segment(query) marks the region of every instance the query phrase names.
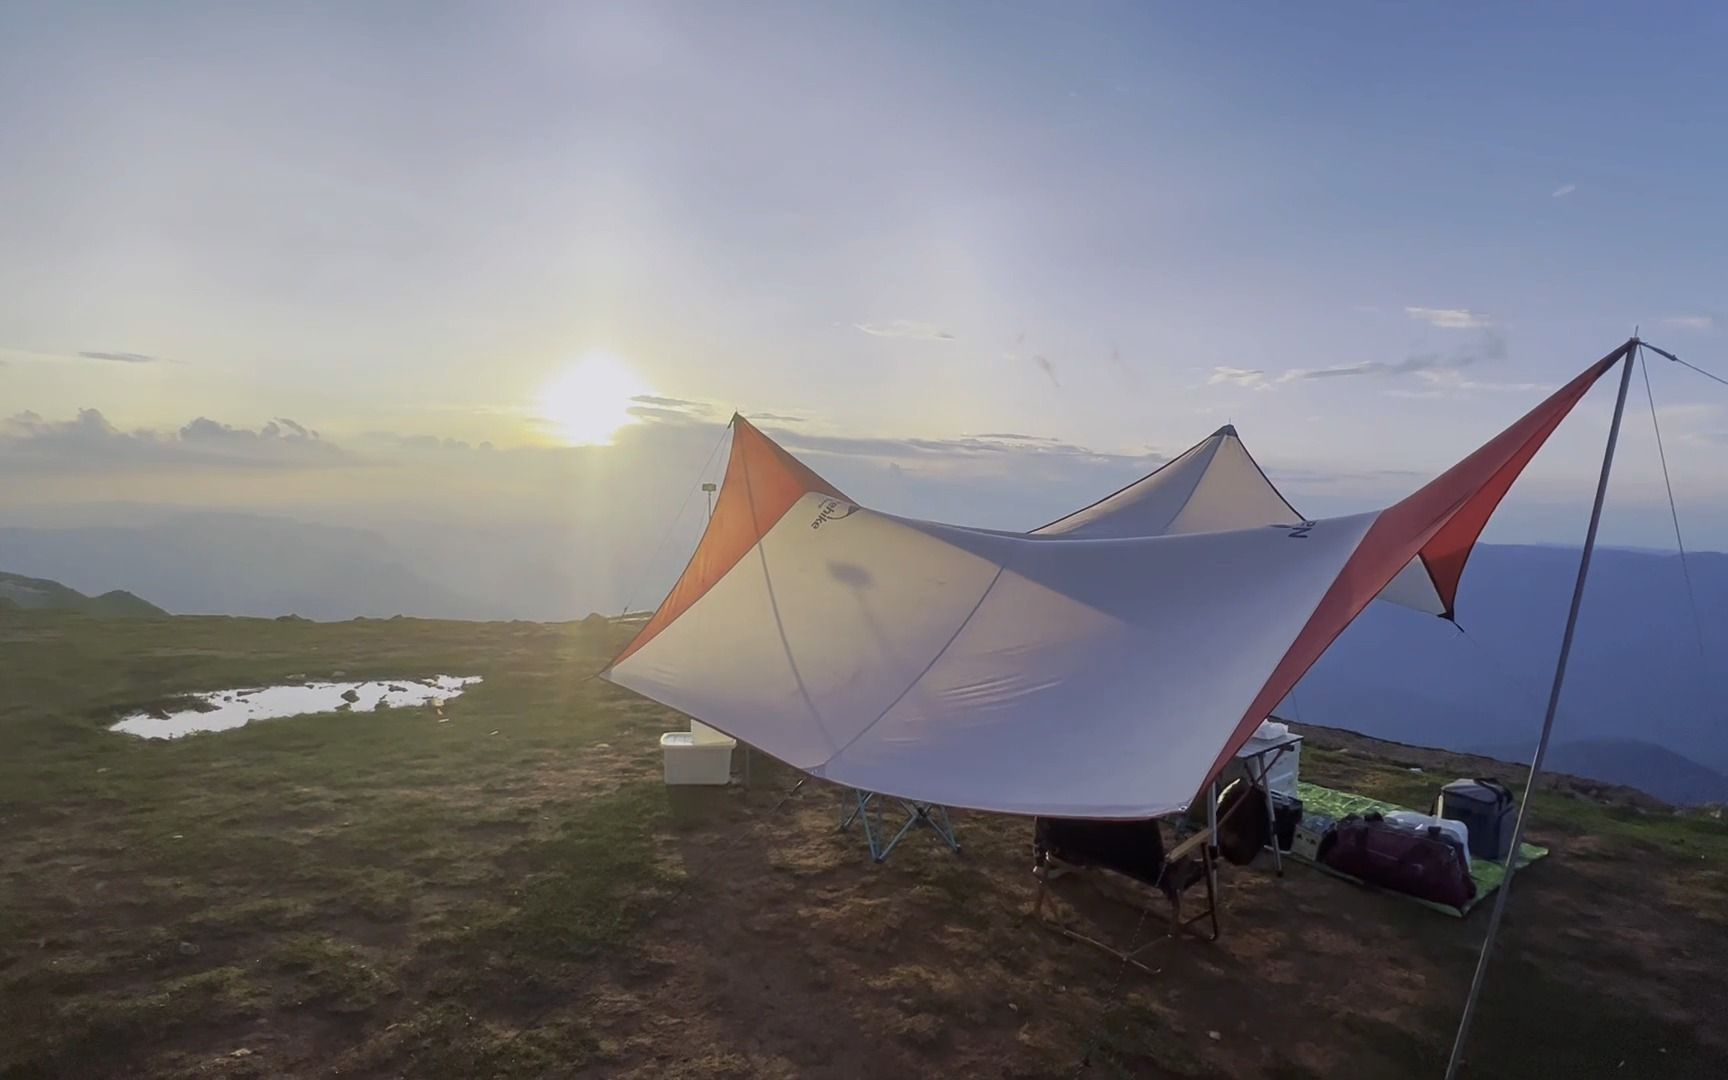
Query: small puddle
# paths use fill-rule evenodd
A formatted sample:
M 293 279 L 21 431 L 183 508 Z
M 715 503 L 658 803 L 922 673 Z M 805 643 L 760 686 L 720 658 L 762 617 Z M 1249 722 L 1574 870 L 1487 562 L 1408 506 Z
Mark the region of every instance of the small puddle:
M 355 682 L 323 682 L 236 689 L 189 695 L 199 706 L 170 713 L 159 711 L 133 713 L 113 725 L 110 730 L 146 738 L 171 739 L 194 733 L 230 730 L 254 721 L 342 711 L 367 712 L 378 709 L 439 703 L 461 695 L 467 686 L 480 682 L 482 677 L 438 675 L 427 679 L 404 679 Z

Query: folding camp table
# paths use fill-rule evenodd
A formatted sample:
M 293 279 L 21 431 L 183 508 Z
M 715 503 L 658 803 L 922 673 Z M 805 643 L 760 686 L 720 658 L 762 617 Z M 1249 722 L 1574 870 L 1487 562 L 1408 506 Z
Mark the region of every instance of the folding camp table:
M 1235 753 L 1235 759 L 1241 762 L 1250 781 L 1267 793 L 1266 802 L 1269 843 L 1276 873 L 1281 877 L 1283 872 L 1281 852 L 1276 833 L 1276 816 L 1268 780 L 1273 766 L 1280 758 L 1303 742 L 1303 736 L 1291 732 L 1283 736 L 1270 739 L 1251 738 Z
M 948 818 L 945 807 L 936 804 L 883 796 L 876 793 L 847 788 L 841 793 L 839 829 L 844 832 L 856 821 L 861 822 L 873 861 L 882 863 L 909 831 L 918 826 L 929 828 L 956 855 L 961 849 Z M 886 834 L 886 826 L 873 821 L 872 806 L 880 799 L 896 806 L 906 814 L 906 820 L 884 846 L 879 837 Z

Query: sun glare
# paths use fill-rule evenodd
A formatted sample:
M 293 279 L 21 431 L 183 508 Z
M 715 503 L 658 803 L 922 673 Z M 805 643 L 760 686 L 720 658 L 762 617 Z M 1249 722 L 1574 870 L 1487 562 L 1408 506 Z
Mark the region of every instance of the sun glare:
M 589 355 L 557 375 L 543 388 L 536 403 L 537 413 L 561 440 L 571 445 L 608 444 L 619 429 L 637 419 L 630 412 L 635 397 L 650 392 L 647 384 L 623 362 L 611 354 L 598 353 Z

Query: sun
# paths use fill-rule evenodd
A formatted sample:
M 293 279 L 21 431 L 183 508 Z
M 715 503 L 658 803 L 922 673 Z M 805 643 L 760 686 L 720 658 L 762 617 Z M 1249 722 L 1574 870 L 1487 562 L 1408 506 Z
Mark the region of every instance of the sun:
M 561 440 L 571 445 L 607 445 L 619 429 L 637 420 L 631 411 L 635 398 L 650 392 L 650 388 L 628 365 L 609 353 L 592 353 L 558 374 L 543 387 L 536 401 L 536 412 Z

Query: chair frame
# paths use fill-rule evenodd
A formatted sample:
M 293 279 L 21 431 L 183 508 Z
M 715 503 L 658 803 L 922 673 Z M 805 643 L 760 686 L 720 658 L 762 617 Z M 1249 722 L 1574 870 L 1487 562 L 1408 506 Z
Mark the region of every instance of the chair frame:
M 1120 948 L 1076 931 L 1058 919 L 1058 902 L 1051 888 L 1051 881 L 1073 874 L 1089 877 L 1101 892 L 1110 892 L 1105 883 L 1121 877 L 1113 872 L 1068 864 L 1044 851 L 1035 862 L 1033 873 L 1038 882 L 1031 915 L 1039 923 L 1068 938 L 1094 947 L 1149 974 L 1158 974 L 1139 958 L 1163 939 L 1157 938 L 1126 948 Z M 1214 942 L 1220 937 L 1217 894 L 1217 854 L 1214 827 L 1195 832 L 1166 853 L 1162 872 L 1167 873 L 1199 849 L 1207 901 L 1203 910 L 1185 917 L 1182 911 L 1182 890 L 1173 889 L 1167 892 L 1169 926 L 1164 939 L 1175 938 L 1179 932 L 1188 932 L 1203 941 Z M 1151 898 L 1139 896 L 1128 898 L 1116 896 L 1145 915 L 1151 913 Z M 1207 925 L 1204 929 L 1195 926 L 1203 922 Z
M 884 862 L 899 843 L 916 827 L 928 828 L 957 856 L 962 849 L 947 815 L 946 808 L 941 805 L 897 798 L 881 797 L 886 801 L 896 804 L 906 815 L 906 820 L 884 845 L 880 837 L 886 834 L 886 827 L 876 822 L 872 810 L 878 799 L 878 793 L 852 789 L 842 791 L 838 830 L 845 833 L 854 822 L 861 822 L 872 860 L 878 863 Z

